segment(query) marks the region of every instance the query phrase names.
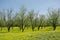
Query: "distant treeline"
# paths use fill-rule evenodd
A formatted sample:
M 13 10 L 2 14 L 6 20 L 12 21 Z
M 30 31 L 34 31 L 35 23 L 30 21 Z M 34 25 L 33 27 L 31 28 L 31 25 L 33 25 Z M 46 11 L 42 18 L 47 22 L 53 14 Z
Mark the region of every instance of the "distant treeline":
M 22 31 L 23 32 L 25 31 L 23 30 L 27 27 L 28 28 L 32 27 L 31 28 L 33 32 L 36 26 L 37 27 L 39 31 L 40 27 L 41 27 L 41 28 L 49 26 L 52 26 L 54 31 L 55 29 L 56 31 L 56 26 L 59 26 L 60 24 L 60 18 L 59 20 L 60 16 L 60 9 L 59 8 L 57 9 L 52 9 L 54 8 L 48 9 L 48 16 L 47 14 L 45 15 L 41 13 L 41 14 L 38 12 L 36 12 L 33 10 L 27 12 L 27 9 L 25 7 L 21 7 L 20 11 L 16 13 L 14 13 L 12 9 L 10 9 L 3 11 L 5 10 L 1 11 L 0 12 L 0 27 L 2 30 L 2 27 L 7 27 L 9 33 L 11 26 L 12 28 L 15 27 L 19 27 Z M 14 14 L 16 15 L 13 15 Z M 39 16 L 39 14 L 40 14 L 40 15 Z

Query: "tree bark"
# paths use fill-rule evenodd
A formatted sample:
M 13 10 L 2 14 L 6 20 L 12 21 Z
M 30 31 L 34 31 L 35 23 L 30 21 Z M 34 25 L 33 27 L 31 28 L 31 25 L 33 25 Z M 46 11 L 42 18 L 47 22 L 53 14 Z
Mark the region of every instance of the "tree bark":
M 38 32 L 40 28 L 40 24 L 38 27 Z
M 8 28 L 8 32 L 10 32 L 10 25 Z
M 22 23 L 22 32 L 24 32 L 24 27 Z
M 34 26 L 32 24 L 32 31 L 34 31 Z
M 53 30 L 56 30 L 56 24 L 53 24 Z

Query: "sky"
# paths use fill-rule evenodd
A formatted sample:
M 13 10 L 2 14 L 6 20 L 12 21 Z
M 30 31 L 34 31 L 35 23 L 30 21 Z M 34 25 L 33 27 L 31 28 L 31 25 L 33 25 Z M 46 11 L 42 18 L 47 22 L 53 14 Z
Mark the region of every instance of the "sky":
M 10 8 L 14 10 L 14 12 L 18 12 L 22 6 L 25 6 L 27 9 L 27 11 L 34 9 L 36 11 L 34 12 L 39 12 L 41 14 L 46 14 L 47 13 L 47 9 L 50 8 L 56 8 L 54 9 L 60 8 L 60 0 L 0 0 L 0 10 L 6 9 L 4 10 L 10 9 Z

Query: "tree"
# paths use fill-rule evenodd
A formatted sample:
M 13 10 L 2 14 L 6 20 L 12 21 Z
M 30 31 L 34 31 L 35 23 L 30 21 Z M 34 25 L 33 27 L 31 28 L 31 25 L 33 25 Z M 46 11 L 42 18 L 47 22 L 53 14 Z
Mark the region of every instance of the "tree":
M 49 17 L 49 21 L 53 27 L 53 30 L 56 30 L 56 26 L 58 22 L 59 16 L 60 15 L 59 12 L 60 14 L 59 10 L 51 9 L 53 10 L 48 9 Z
M 19 27 L 20 29 L 21 23 L 20 25 L 20 20 L 19 16 L 20 16 L 17 12 L 13 18 L 13 26 Z
M 29 16 L 30 24 L 32 27 L 32 31 L 34 31 L 34 17 L 35 13 L 34 15 L 34 10 L 31 10 L 28 15 Z
M 38 31 L 40 28 L 41 26 L 41 28 L 45 26 L 45 16 L 44 15 L 40 15 L 39 18 L 39 22 Z
M 8 10 L 7 11 L 7 20 L 8 32 L 10 32 L 10 28 L 12 24 L 11 17 L 12 13 L 12 9 Z
M 18 17 L 20 17 L 20 21 L 22 32 L 24 32 L 24 24 L 25 20 L 26 8 L 23 6 L 20 10 L 20 14 L 19 12 L 20 16 Z
M 6 26 L 6 16 L 4 10 L 2 11 L 0 11 L 0 24 L 1 30 L 3 29 L 1 28 Z
M 0 25 L 2 31 L 2 12 L 0 10 Z
M 25 21 L 24 24 L 26 28 L 27 26 L 27 30 L 29 28 L 30 24 L 29 17 L 27 13 L 25 17 Z

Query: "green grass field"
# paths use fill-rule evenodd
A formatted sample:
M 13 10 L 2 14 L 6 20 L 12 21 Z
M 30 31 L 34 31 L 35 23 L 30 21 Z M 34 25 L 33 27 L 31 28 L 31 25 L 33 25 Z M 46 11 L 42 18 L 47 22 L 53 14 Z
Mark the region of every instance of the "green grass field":
M 41 29 L 38 31 L 36 27 L 34 32 L 30 29 L 32 28 L 27 29 L 26 28 L 24 32 L 21 32 L 19 28 L 18 27 L 14 27 L 12 30 L 12 27 L 9 33 L 7 30 L 7 28 L 3 28 L 2 31 L 0 29 L 0 40 L 60 40 L 60 27 L 56 27 L 58 28 L 54 31 L 53 31 L 52 27 L 48 27 Z

